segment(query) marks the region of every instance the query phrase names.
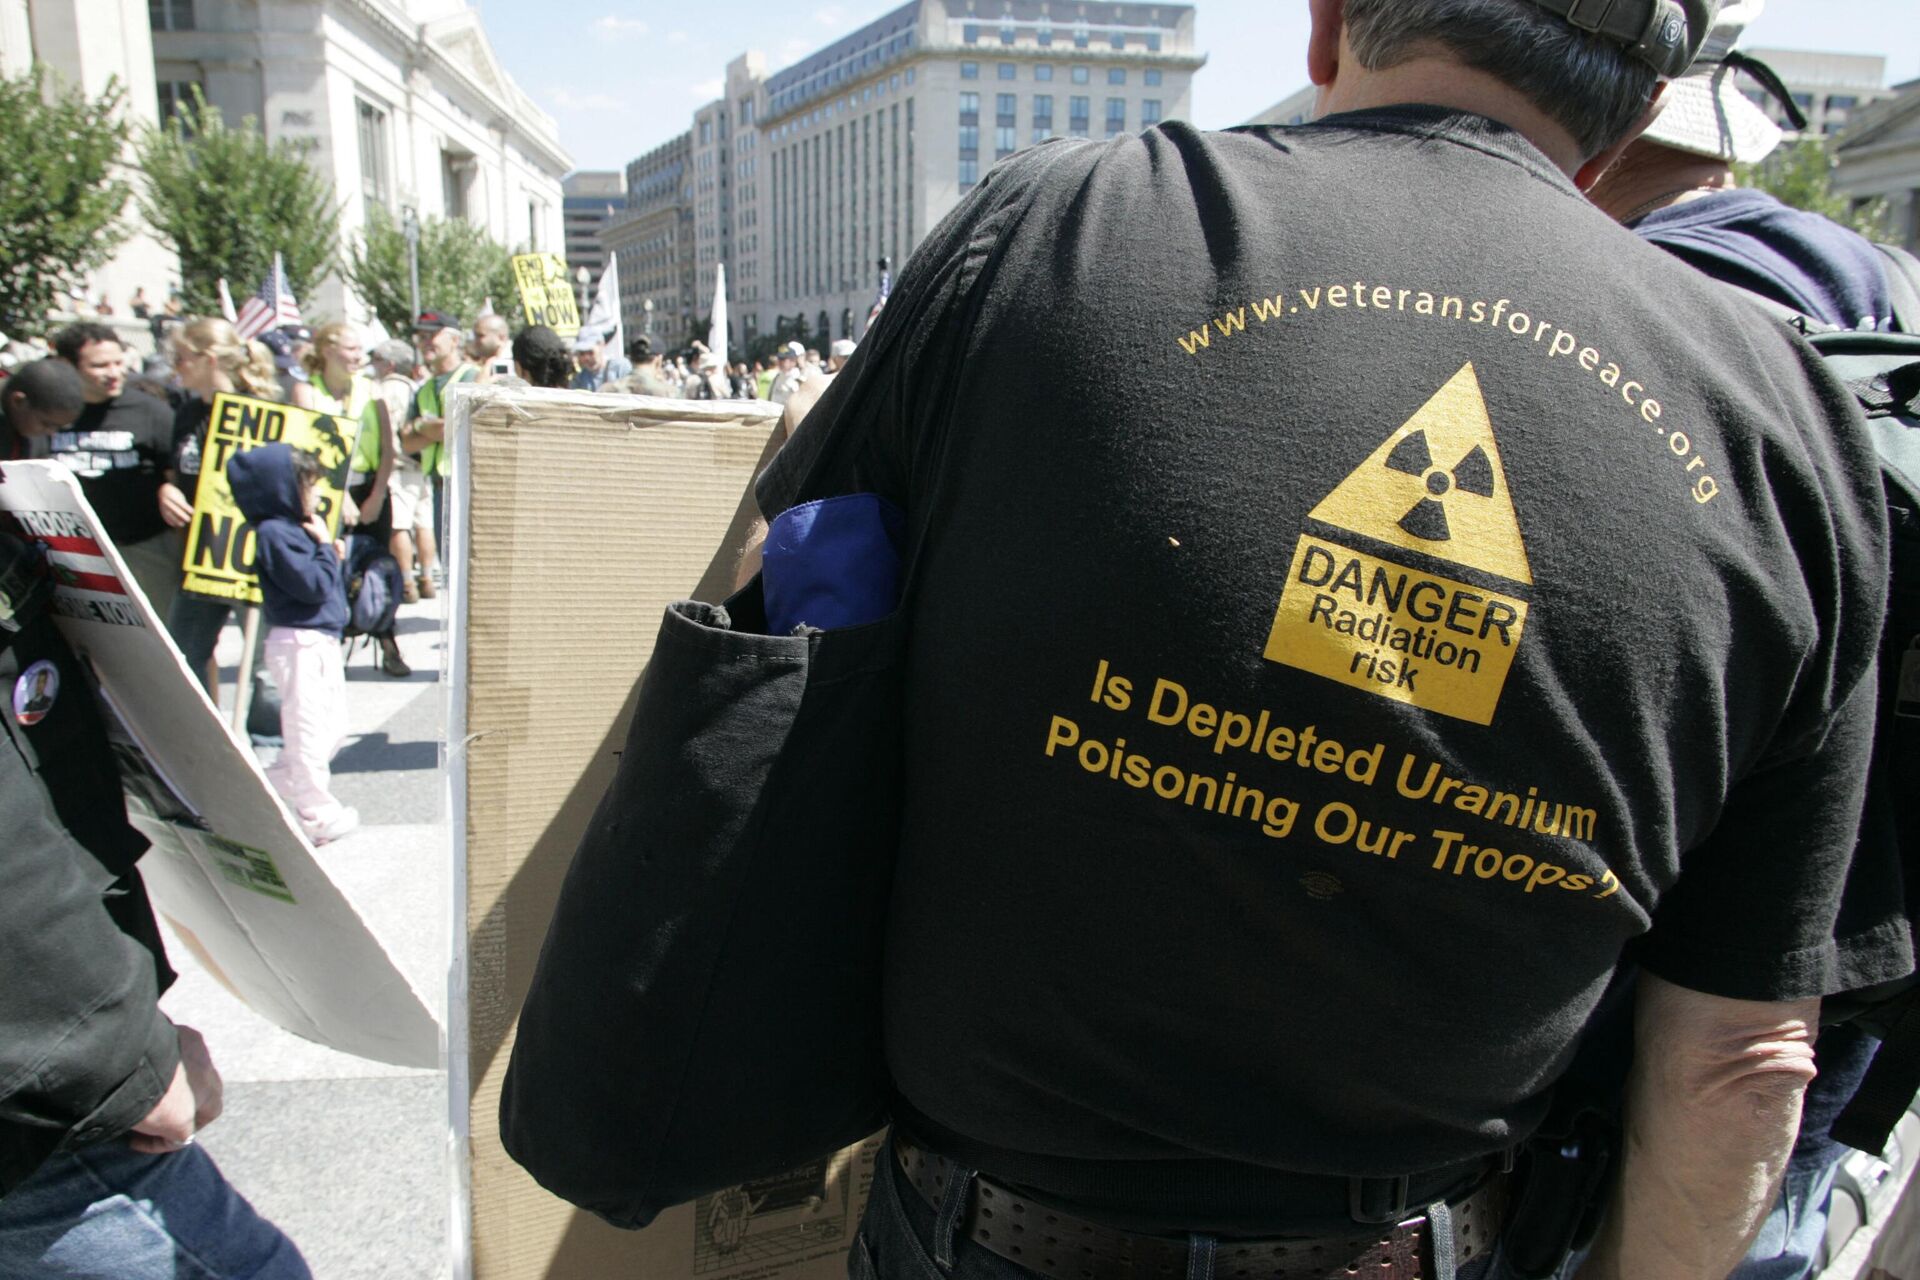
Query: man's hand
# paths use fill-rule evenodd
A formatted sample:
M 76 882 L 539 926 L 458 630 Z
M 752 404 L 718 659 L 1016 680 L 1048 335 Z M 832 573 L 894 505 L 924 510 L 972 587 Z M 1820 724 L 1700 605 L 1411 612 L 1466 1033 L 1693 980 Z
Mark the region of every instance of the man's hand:
M 439 442 L 443 439 L 444 427 L 443 419 L 436 417 L 422 417 L 412 422 L 408 428 L 417 449 L 426 444 Z
M 328 546 L 332 539 L 322 518 L 316 513 L 308 517 L 301 527 L 319 546 Z
M 223 1083 L 202 1036 L 191 1027 L 178 1026 L 180 1062 L 166 1094 L 130 1134 L 130 1145 L 139 1152 L 161 1154 L 181 1149 L 190 1143 L 196 1131 L 213 1122 L 223 1110 Z
M 191 520 L 193 508 L 182 490 L 171 482 L 163 482 L 158 490 L 158 501 L 159 511 L 164 523 L 173 528 L 184 528 Z

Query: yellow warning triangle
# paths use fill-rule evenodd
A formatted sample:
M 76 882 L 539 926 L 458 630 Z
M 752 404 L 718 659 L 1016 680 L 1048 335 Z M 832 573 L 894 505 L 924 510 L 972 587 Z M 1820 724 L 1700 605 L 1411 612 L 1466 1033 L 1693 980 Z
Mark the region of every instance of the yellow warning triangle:
M 1530 568 L 1498 448 L 1477 377 L 1470 361 L 1310 512 L 1313 519 L 1383 542 L 1531 585 Z

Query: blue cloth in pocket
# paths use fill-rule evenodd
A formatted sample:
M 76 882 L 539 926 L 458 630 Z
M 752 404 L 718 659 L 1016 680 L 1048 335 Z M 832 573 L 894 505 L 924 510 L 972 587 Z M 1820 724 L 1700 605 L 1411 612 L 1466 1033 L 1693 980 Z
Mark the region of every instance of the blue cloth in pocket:
M 886 617 L 897 606 L 900 588 L 900 542 L 905 524 L 902 511 L 876 494 L 855 494 L 818 500 L 792 507 L 772 520 L 763 548 L 762 584 L 769 635 L 789 635 L 798 625 L 831 630 L 866 624 Z

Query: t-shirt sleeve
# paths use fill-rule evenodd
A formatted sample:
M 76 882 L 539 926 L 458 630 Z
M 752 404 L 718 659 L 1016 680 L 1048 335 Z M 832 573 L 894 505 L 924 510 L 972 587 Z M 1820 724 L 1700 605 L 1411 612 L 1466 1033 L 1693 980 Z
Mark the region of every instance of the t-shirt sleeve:
M 1809 998 L 1901 976 L 1912 967 L 1895 867 L 1887 865 L 1884 849 L 1855 846 L 1871 751 L 1876 681 L 1862 680 L 1816 751 L 1750 774 L 1731 790 L 1721 819 L 1707 840 L 1684 856 L 1681 876 L 1655 907 L 1653 924 L 1635 956 L 1644 967 L 1676 985 L 1728 998 L 1777 1001 Z
M 991 265 L 997 243 L 1025 213 L 1039 184 L 1057 179 L 1067 163 L 1098 149 L 1064 140 L 1042 144 L 995 166 L 969 195 L 934 229 L 905 265 L 885 307 L 847 365 L 832 382 L 756 483 L 756 498 L 762 514 L 770 520 L 796 502 L 805 487 L 810 498 L 850 492 L 875 492 L 912 512 L 915 497 L 930 479 L 931 461 L 944 421 L 942 388 L 957 372 L 978 305 L 977 290 Z
M 1877 460 L 1854 401 L 1809 352 L 1795 343 L 1809 378 L 1805 383 L 1782 380 L 1780 403 L 1802 407 L 1788 419 L 1800 426 L 1800 453 L 1776 464 L 1769 493 L 1784 517 L 1790 547 L 1780 559 L 1798 566 L 1775 584 L 1783 592 L 1803 587 L 1819 628 L 1791 697 L 1765 749 L 1731 785 L 1712 830 L 1681 858 L 1679 877 L 1659 901 L 1634 957 L 1646 968 L 1677 985 L 1728 998 L 1780 1001 L 1810 998 L 1901 977 L 1914 965 L 1896 841 L 1861 838 L 1863 802 L 1875 761 L 1875 725 L 1881 687 L 1874 664 L 1881 639 L 1888 572 L 1886 515 Z M 1729 674 L 1730 697 L 1764 697 L 1767 691 L 1742 686 L 1737 671 Z

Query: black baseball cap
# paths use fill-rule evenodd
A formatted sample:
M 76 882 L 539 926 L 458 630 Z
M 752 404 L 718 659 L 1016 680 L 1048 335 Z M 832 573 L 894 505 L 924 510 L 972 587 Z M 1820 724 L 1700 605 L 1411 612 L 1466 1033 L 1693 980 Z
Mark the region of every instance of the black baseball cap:
M 413 325 L 414 332 L 431 334 L 443 329 L 463 330 L 463 326 L 459 318 L 451 314 L 433 310 L 425 310 L 418 315 Z
M 1707 38 L 1723 0 L 1528 0 L 1540 8 L 1561 17 L 1575 27 L 1624 47 L 1630 55 L 1652 66 L 1663 78 L 1677 78 L 1694 62 Z

